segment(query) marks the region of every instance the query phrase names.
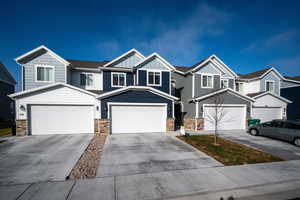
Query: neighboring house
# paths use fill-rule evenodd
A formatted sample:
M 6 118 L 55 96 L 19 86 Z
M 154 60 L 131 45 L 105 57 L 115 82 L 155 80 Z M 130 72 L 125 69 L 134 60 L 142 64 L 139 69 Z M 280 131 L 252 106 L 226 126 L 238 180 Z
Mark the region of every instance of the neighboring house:
M 13 102 L 7 95 L 14 93 L 16 81 L 15 80 L 3 64 L 0 61 L 0 111 L 1 109 L 0 116 L 0 121 L 11 121 L 14 119 L 14 115 Z
M 246 120 L 252 118 L 259 119 L 263 122 L 275 119 L 281 119 L 286 118 L 286 112 L 287 104 L 292 102 L 280 95 L 281 88 L 290 85 L 300 85 L 300 81 L 296 81 L 282 76 L 276 69 L 272 68 L 265 69 L 255 72 L 243 75 L 237 74 L 234 72 L 223 62 L 216 56 L 213 55 L 190 67 L 176 67 L 177 70 L 173 72 L 173 76 L 176 81 L 176 90 L 179 91 L 182 104 L 181 110 L 184 114 L 184 124 L 186 128 L 196 130 L 214 130 L 214 124 L 209 120 L 214 114 L 216 107 L 220 107 L 224 116 L 219 126 L 219 130 L 242 129 L 246 129 Z M 216 105 L 216 99 L 221 99 L 222 105 Z
M 288 104 L 287 111 L 287 118 L 290 120 L 300 119 L 300 85 L 294 82 L 295 81 L 300 81 L 300 76 L 296 76 L 292 77 L 285 77 L 291 81 L 287 81 L 281 89 L 281 96 L 282 96 L 294 102 L 292 104 Z
M 174 131 L 175 121 L 179 126 L 182 122 L 187 129 L 200 130 L 214 130 L 214 124 L 209 121 L 216 107 L 216 99 L 222 99 L 220 106 L 225 114 L 219 126 L 219 130 L 243 129 L 247 127 L 247 119 L 257 118 L 263 121 L 286 118 L 286 107 L 291 101 L 281 96 L 281 88 L 288 87 L 292 85 L 300 85 L 300 81 L 293 80 L 282 76 L 276 69 L 270 68 L 244 75 L 238 75 L 216 56 L 212 55 L 190 67 L 175 67 L 155 52 L 146 57 L 139 52 L 133 49 L 109 61 L 88 61 L 64 59 L 43 45 L 33 50 L 16 58 L 16 62 L 22 66 L 22 91 L 9 96 L 15 100 L 16 110 L 17 135 L 66 134 L 89 133 L 114 134 Z
M 172 95 L 172 72 L 176 69 L 158 54 L 154 53 L 147 57 L 133 49 L 110 61 L 96 62 L 64 59 L 46 47 L 41 46 L 15 59 L 22 68 L 22 85 L 23 91 L 9 96 L 16 101 L 17 135 L 65 134 L 90 133 L 99 133 L 103 134 L 147 132 L 161 132 L 174 130 L 174 103 L 179 99 Z

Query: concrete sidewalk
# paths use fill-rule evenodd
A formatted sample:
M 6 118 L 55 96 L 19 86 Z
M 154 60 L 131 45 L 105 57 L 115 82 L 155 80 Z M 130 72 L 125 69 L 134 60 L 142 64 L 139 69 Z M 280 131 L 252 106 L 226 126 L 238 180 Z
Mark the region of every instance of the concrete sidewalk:
M 262 199 L 272 197 L 272 199 L 282 199 L 299 197 L 300 181 L 300 160 L 262 164 L 224 167 L 215 167 L 196 169 L 182 170 L 143 174 L 139 174 L 127 176 L 118 176 L 85 180 L 54 182 L 47 182 L 31 184 L 8 186 L 0 186 L 0 199 L 41 199 L 45 200 L 50 199 L 92 199 L 116 199 L 120 200 L 125 199 L 198 199 L 218 199 L 221 197 L 228 197 L 232 195 L 236 198 L 247 199 Z

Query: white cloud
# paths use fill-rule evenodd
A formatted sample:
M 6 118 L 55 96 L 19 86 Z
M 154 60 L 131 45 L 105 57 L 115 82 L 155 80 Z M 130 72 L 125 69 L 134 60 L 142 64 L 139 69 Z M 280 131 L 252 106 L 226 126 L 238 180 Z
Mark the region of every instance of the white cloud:
M 200 52 L 205 48 L 203 43 L 201 43 L 203 37 L 210 36 L 217 36 L 223 33 L 224 29 L 224 25 L 231 20 L 231 16 L 226 13 L 222 11 L 212 7 L 206 4 L 199 4 L 195 9 L 189 16 L 183 19 L 177 24 L 172 27 L 167 23 L 159 23 L 164 27 L 169 27 L 168 29 L 164 29 L 157 32 L 156 36 L 148 41 L 143 41 L 139 46 L 143 49 L 145 49 L 157 52 L 168 58 L 172 58 L 172 61 L 176 63 L 188 63 L 196 59 Z

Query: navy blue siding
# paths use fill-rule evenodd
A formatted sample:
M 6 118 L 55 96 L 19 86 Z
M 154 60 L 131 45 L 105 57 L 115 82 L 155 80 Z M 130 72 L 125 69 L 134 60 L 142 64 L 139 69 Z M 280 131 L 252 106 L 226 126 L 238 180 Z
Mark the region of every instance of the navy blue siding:
M 106 91 L 111 91 L 117 89 L 119 89 L 119 87 L 111 87 L 111 72 L 109 71 L 104 71 L 103 74 L 103 90 Z M 132 86 L 133 84 L 133 74 L 128 72 L 123 72 L 126 73 L 126 86 Z
M 0 116 L 0 120 L 4 119 L 5 120 L 13 120 L 14 115 L 11 113 L 10 106 L 12 101 L 7 95 L 14 93 L 14 86 L 0 81 Z
M 299 102 L 300 96 L 300 87 L 291 87 L 289 88 L 285 88 L 281 89 L 281 96 L 288 99 L 289 100 L 290 100 L 294 103 L 288 104 L 287 109 L 287 118 L 291 120 L 296 119 L 300 119 L 300 100 Z
M 159 90 L 164 92 L 168 94 L 170 94 L 170 72 L 167 72 L 163 71 L 162 74 L 162 86 L 150 86 L 152 87 Z M 147 71 L 145 70 L 139 70 L 138 73 L 138 85 L 141 86 L 147 86 Z
M 107 102 L 117 102 L 136 103 L 167 103 L 168 107 L 167 110 L 168 110 L 167 114 L 170 119 L 173 115 L 173 110 L 172 101 L 163 97 L 160 96 L 147 91 L 129 91 L 124 93 L 110 97 L 101 100 L 101 118 L 106 120 L 107 116 L 107 112 L 108 108 L 107 106 Z

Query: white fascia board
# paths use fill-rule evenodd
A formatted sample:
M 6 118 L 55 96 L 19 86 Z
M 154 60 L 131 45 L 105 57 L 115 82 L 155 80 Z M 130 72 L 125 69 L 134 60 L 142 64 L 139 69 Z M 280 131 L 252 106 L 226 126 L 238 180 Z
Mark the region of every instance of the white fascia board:
M 176 71 L 176 68 L 163 58 L 158 54 L 156 52 L 154 53 L 153 53 L 144 59 L 137 63 L 134 67 L 135 68 L 139 67 L 141 65 L 147 61 L 153 58 L 153 57 L 157 57 L 164 65 L 165 66 L 172 71 Z
M 187 74 L 191 72 L 193 72 L 197 70 L 204 65 L 207 64 L 208 61 L 210 61 L 210 57 L 208 58 L 203 62 L 199 64 L 199 65 L 192 69 L 187 71 L 187 72 L 184 73 Z
M 58 86 L 62 86 L 70 88 L 87 94 L 92 96 L 96 97 L 97 95 L 88 91 L 71 85 L 63 83 L 53 83 L 55 84 L 51 84 L 44 86 L 20 92 L 9 95 L 7 95 L 11 98 L 16 98 L 16 97 L 28 94 L 35 92 L 44 90 L 50 88 Z
M 291 103 L 293 102 L 281 96 L 279 96 L 273 93 L 266 91 L 268 92 L 265 92 L 254 97 L 252 98 L 257 99 L 266 95 L 270 95 L 283 101 L 287 103 Z
M 241 78 L 241 80 L 250 81 L 259 80 L 261 79 L 269 73 L 269 72 L 274 71 L 277 76 L 280 76 L 278 77 L 284 80 L 290 80 L 285 78 L 276 70 L 276 69 L 272 67 L 263 74 L 261 76 L 249 79 L 245 79 Z M 300 84 L 300 81 L 298 82 L 299 81 L 294 81 Z
M 15 57 L 15 61 L 19 64 L 20 64 L 18 61 L 23 58 L 33 53 L 42 49 L 44 49 L 53 57 L 59 61 L 66 65 L 69 65 L 70 63 L 61 57 L 45 46 L 43 45 L 40 46 L 20 56 L 16 58 Z
M 211 96 L 215 96 L 214 95 L 222 93 L 227 91 L 234 94 L 235 95 L 240 97 L 249 101 L 255 102 L 255 99 L 249 97 L 239 93 L 235 91 L 230 88 L 226 88 L 219 90 L 215 92 L 209 94 L 196 98 L 189 100 L 192 101 L 197 101 L 207 98 Z
M 236 77 L 238 76 L 234 71 L 229 68 L 229 66 L 228 66 L 219 58 L 214 54 L 210 57 L 213 58 L 214 58 L 224 66 L 228 71 L 232 73 L 232 76 L 233 74 L 235 78 Z
M 286 81 L 300 84 L 300 81 L 298 81 L 290 79 L 285 78 L 282 80 Z
M 129 90 L 136 90 L 147 91 L 151 92 L 160 96 L 162 96 L 171 100 L 179 100 L 179 98 L 173 96 L 163 92 L 151 87 L 143 86 L 127 86 L 129 87 L 124 87 L 119 89 L 99 95 L 95 98 L 99 98 L 100 99 L 105 98 L 111 96 L 112 96 L 125 92 Z
M 113 67 L 99 67 L 99 69 L 104 70 L 118 71 L 131 72 L 134 70 L 131 68 L 127 68 Z
M 73 68 L 74 70 L 83 71 L 96 72 L 100 72 L 102 71 L 98 68 Z
M 174 72 L 178 73 L 182 75 L 185 75 L 185 73 L 181 71 L 180 71 L 175 68 Z
M 143 59 L 145 58 L 140 52 L 133 48 L 134 49 L 132 49 L 128 51 L 116 58 L 109 62 L 104 65 L 104 67 L 105 67 L 109 66 L 118 61 L 122 58 L 127 56 L 132 53 L 135 53 Z

